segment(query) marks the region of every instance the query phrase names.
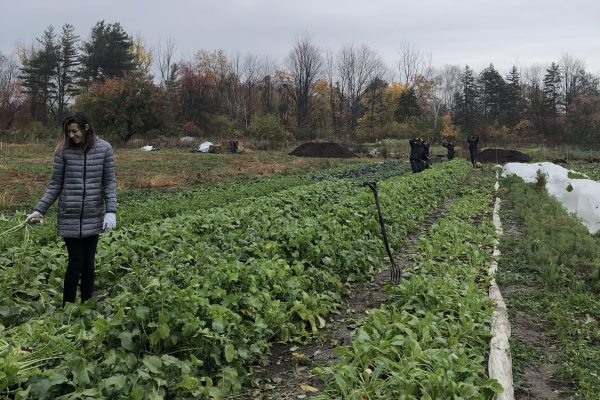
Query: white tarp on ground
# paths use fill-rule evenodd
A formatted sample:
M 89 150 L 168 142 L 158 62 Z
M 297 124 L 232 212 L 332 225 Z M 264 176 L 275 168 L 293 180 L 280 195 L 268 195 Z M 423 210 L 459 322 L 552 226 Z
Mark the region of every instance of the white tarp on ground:
M 201 152 L 205 152 L 205 153 L 209 151 L 210 146 L 214 144 L 206 140 L 206 142 L 201 143 L 198 147 L 198 151 Z
M 508 163 L 504 165 L 502 175 L 504 177 L 515 174 L 521 177 L 526 183 L 536 182 L 537 171 L 540 170 L 547 175 L 547 181 L 546 188 L 549 194 L 557 199 L 567 211 L 574 213 L 579 217 L 588 229 L 590 233 L 595 233 L 600 230 L 600 182 L 588 179 L 572 179 L 568 177 L 569 171 L 576 172 L 549 162 L 527 164 L 521 163 Z

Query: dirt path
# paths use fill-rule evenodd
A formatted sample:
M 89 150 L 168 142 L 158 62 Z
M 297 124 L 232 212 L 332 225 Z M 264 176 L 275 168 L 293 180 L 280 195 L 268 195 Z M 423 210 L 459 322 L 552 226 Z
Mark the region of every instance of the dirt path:
M 260 385 L 260 389 L 252 389 L 242 394 L 228 397 L 228 399 L 300 399 L 310 397 L 324 389 L 324 382 L 309 371 L 315 367 L 333 364 L 337 359 L 333 352 L 338 346 L 350 344 L 354 330 L 359 324 L 360 319 L 365 316 L 367 310 L 378 308 L 387 298 L 383 288 L 390 282 L 390 272 L 389 268 L 375 276 L 371 282 L 349 285 L 349 295 L 342 299 L 345 303 L 339 314 L 330 314 L 327 319 L 327 324 L 308 345 L 290 344 L 274 344 L 267 366 L 256 374 L 256 378 Z M 442 205 L 426 218 L 424 223 L 406 239 L 404 247 L 393 249 L 395 261 L 404 271 L 410 269 L 419 239 L 437 219 L 445 214 L 454 201 L 455 195 L 451 194 Z M 389 260 L 385 262 L 389 265 Z
M 519 301 L 523 300 L 523 296 L 534 296 L 538 288 L 532 279 L 525 282 L 500 287 L 509 309 L 513 308 L 511 323 L 512 336 L 511 341 L 511 348 L 518 341 L 534 352 L 535 359 L 530 359 L 525 366 L 521 378 L 515 381 L 515 400 L 560 400 L 570 398 L 571 389 L 568 382 L 562 382 L 553 378 L 557 369 L 556 362 L 558 353 L 553 339 L 548 335 L 551 327 L 550 322 L 544 319 L 539 315 L 532 315 L 519 310 Z M 518 220 L 510 215 L 510 210 L 507 210 L 508 216 L 503 217 L 503 225 L 506 236 L 519 239 L 523 234 L 523 228 Z M 509 202 L 504 202 L 502 207 L 510 207 Z M 503 257 L 511 256 L 505 253 Z M 513 354 L 513 363 L 516 358 Z

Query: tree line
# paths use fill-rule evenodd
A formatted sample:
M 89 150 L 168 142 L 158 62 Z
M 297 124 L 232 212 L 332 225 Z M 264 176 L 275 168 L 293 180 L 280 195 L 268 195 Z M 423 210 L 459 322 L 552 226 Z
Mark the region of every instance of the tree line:
M 0 131 L 15 132 L 34 128 L 44 131 L 55 129 L 69 109 L 78 109 L 90 114 L 99 132 L 120 137 L 125 142 L 134 137 L 173 136 L 177 135 L 245 137 L 278 142 L 288 138 L 305 139 L 341 137 L 354 141 L 362 141 L 419 136 L 434 138 L 470 135 L 555 142 L 600 143 L 600 77 L 586 71 L 584 62 L 567 54 L 545 66 L 538 64 L 520 69 L 515 66 L 504 77 L 491 64 L 478 73 L 468 66 L 432 67 L 431 58 L 405 43 L 400 45 L 397 64 L 390 68 L 368 45 L 346 45 L 336 51 L 321 48 L 308 36 L 298 37 L 282 64 L 270 57 L 236 53 L 228 55 L 222 50 L 200 50 L 189 60 L 176 60 L 176 44 L 172 38 L 150 49 L 143 41 L 128 34 L 120 24 L 99 21 L 92 27 L 88 40 L 82 40 L 69 23 L 58 32 L 50 25 L 30 47 L 17 49 L 18 59 L 0 54 Z

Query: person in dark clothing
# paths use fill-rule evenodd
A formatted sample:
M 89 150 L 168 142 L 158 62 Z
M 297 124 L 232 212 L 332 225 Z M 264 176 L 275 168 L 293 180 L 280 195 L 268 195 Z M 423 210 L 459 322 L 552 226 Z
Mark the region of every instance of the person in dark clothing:
M 430 146 L 428 141 L 427 140 L 423 140 L 422 145 L 422 152 L 421 156 L 422 164 L 424 169 L 427 169 L 431 167 L 430 150 Z
M 62 126 L 62 139 L 55 152 L 51 181 L 45 193 L 26 220 L 29 224 L 38 222 L 57 199 L 59 203 L 57 215 L 58 234 L 64 239 L 68 253 L 68 262 L 65 274 L 63 294 L 63 306 L 68 302 L 74 304 L 79 284 L 82 303 L 92 297 L 94 286 L 94 263 L 99 234 L 116 228 L 117 201 L 115 168 L 111 144 L 95 136 L 89 119 L 81 113 L 76 113 L 64 119 Z
M 414 138 L 408 141 L 411 148 L 410 157 L 409 157 L 412 170 L 413 173 L 421 172 L 423 170 L 422 161 L 422 143 L 421 138 Z
M 471 161 L 474 167 L 476 165 L 477 159 L 477 147 L 479 139 L 479 136 L 475 137 L 476 136 L 470 136 L 468 139 L 468 143 Z
M 446 142 L 443 142 L 442 144 L 447 150 L 447 158 L 448 160 L 452 160 L 454 158 L 455 154 L 454 146 L 452 142 L 450 141 Z

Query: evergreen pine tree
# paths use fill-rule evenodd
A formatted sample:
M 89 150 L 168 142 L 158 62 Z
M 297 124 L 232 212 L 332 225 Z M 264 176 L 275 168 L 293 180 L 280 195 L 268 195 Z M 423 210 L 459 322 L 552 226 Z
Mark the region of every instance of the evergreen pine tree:
M 80 58 L 81 66 L 80 74 L 82 82 L 82 86 L 89 86 L 93 81 L 100 80 L 110 77 L 123 77 L 127 71 L 131 71 L 135 69 L 135 61 L 133 51 L 132 53 L 133 42 L 131 38 L 123 29 L 119 23 L 107 24 L 103 21 L 100 21 L 92 28 L 90 40 L 83 43 L 82 49 L 83 53 Z
M 65 114 L 65 109 L 70 99 L 77 91 L 75 79 L 76 77 L 76 68 L 79 64 L 78 56 L 76 47 L 79 37 L 74 32 L 74 27 L 68 23 L 62 26 L 62 33 L 60 39 L 60 46 L 57 65 L 56 76 L 56 85 L 57 89 L 56 96 L 56 108 L 57 120 L 62 120 Z
M 589 73 L 582 69 L 577 74 L 577 88 L 576 92 L 578 96 L 600 96 L 600 77 L 593 74 Z
M 467 64 L 460 78 L 461 85 L 460 92 L 456 92 L 454 95 L 454 108 L 453 118 L 456 125 L 462 126 L 462 130 L 467 133 L 473 133 L 475 127 L 477 116 L 477 110 L 476 105 L 478 92 L 475 78 L 473 72 Z
M 487 68 L 482 71 L 479 76 L 478 81 L 479 94 L 478 99 L 482 116 L 490 121 L 496 121 L 499 119 L 503 106 L 502 102 L 505 98 L 506 87 L 506 83 L 499 73 L 495 69 L 491 63 Z
M 25 91 L 28 95 L 31 108 L 31 113 L 33 120 L 47 124 L 49 115 L 53 113 L 56 100 L 56 71 L 59 60 L 60 45 L 56 40 L 56 34 L 53 26 L 49 26 L 43 33 L 41 38 L 37 38 L 40 48 L 33 48 L 29 54 L 24 54 L 22 59 L 21 80 Z
M 400 94 L 395 111 L 395 119 L 400 122 L 405 122 L 409 120 L 414 117 L 421 115 L 421 110 L 419 106 L 418 101 L 415 90 L 412 88 L 410 88 L 405 90 Z
M 551 66 L 546 70 L 546 74 L 544 78 L 544 86 L 542 90 L 544 98 L 544 109 L 546 115 L 555 119 L 562 105 L 561 100 L 561 75 L 559 65 L 553 62 L 552 62 Z
M 513 127 L 521 120 L 521 116 L 524 105 L 523 102 L 519 71 L 516 66 L 513 66 L 507 77 L 507 82 L 505 96 L 502 102 L 503 106 L 503 116 L 502 123 L 507 126 Z

